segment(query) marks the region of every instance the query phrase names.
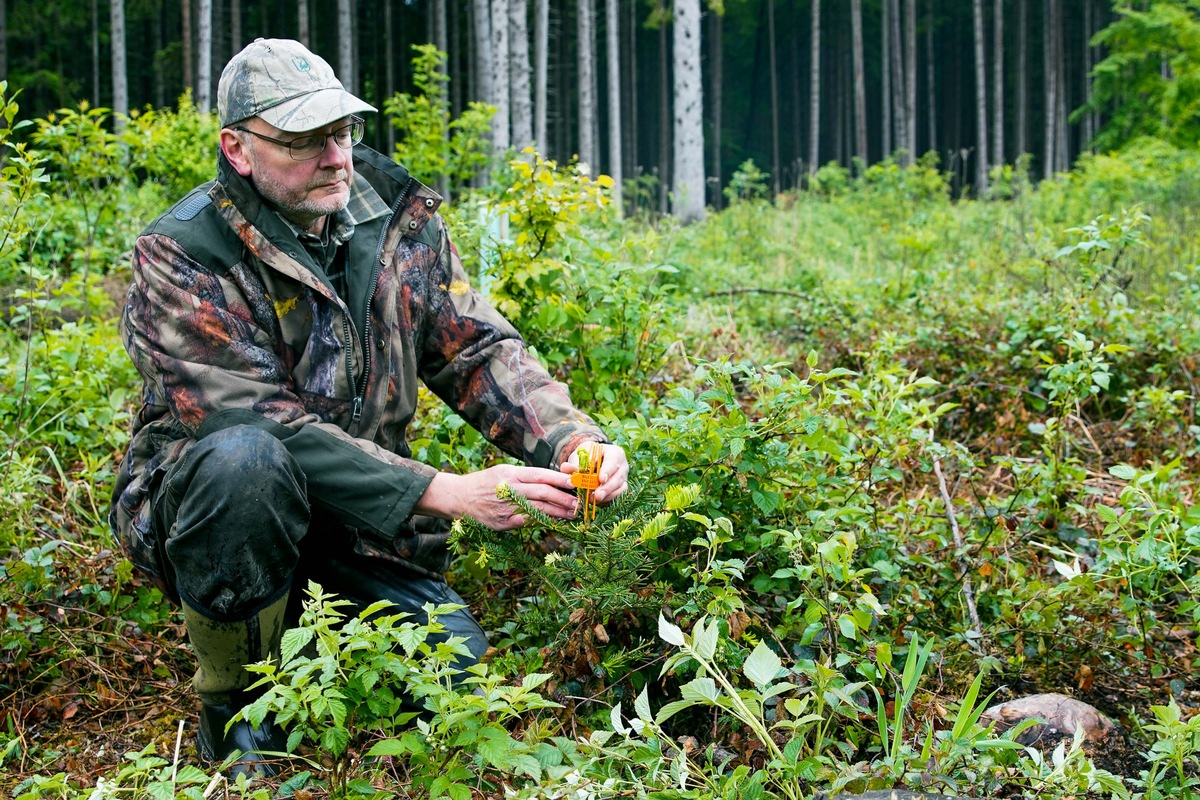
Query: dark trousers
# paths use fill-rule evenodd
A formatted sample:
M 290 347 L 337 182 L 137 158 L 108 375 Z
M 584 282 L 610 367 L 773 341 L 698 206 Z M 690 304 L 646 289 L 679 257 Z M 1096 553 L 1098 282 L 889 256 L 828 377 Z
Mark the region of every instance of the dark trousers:
M 269 433 L 250 426 L 235 426 L 202 438 L 169 472 L 154 497 L 154 525 L 166 555 L 167 579 L 184 602 L 216 620 L 245 620 L 289 593 L 289 619 L 295 624 L 310 579 L 361 609 L 381 599 L 389 602 L 418 622 L 426 621 L 423 604 L 466 604 L 445 582 L 416 572 L 393 561 L 356 552 L 357 532 L 310 509 L 304 474 L 281 442 Z M 450 636 L 463 636 L 476 661 L 487 649 L 486 635 L 466 608 L 438 618 Z

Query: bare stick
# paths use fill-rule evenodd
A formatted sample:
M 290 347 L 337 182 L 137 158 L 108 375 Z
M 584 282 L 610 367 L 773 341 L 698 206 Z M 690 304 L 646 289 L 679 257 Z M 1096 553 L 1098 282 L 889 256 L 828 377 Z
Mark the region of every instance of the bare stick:
M 938 480 L 939 490 L 945 505 L 947 515 L 951 528 L 956 548 L 960 552 L 964 549 L 964 544 L 945 479 L 940 464 L 940 458 L 935 455 L 933 459 L 933 468 Z M 978 637 L 982 640 L 983 635 L 975 602 L 973 587 L 970 576 L 970 568 L 965 557 L 959 556 L 957 560 L 962 573 L 963 593 L 974 630 Z

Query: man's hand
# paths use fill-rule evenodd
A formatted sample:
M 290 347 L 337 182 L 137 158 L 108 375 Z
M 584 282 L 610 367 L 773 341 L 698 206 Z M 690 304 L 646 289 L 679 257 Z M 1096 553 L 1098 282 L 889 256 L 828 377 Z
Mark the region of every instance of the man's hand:
M 523 496 L 536 508 L 554 518 L 573 519 L 576 513 L 578 500 L 567 473 L 527 466 L 500 465 L 466 475 L 438 472 L 413 510 L 417 513 L 450 519 L 469 516 L 490 529 L 501 531 L 523 527 L 529 520 L 515 505 L 496 496 L 496 487 L 502 483 Z
M 622 447 L 610 444 L 601 445 L 602 451 L 602 461 L 600 473 L 600 485 L 592 494 L 598 504 L 605 505 L 627 490 L 628 484 L 629 465 Z M 570 454 L 568 459 L 561 465 L 560 470 L 567 475 L 579 471 L 578 454 L 577 450 Z

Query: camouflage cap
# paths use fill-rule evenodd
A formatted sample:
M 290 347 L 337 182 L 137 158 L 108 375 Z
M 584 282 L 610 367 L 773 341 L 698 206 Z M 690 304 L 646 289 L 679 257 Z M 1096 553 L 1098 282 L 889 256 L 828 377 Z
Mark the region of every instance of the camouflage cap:
M 224 127 L 256 115 L 268 123 L 286 132 L 302 132 L 316 129 L 353 114 L 377 109 L 346 91 L 327 62 L 294 40 L 258 38 L 233 57 L 223 70 L 218 87 L 218 108 L 220 124 Z

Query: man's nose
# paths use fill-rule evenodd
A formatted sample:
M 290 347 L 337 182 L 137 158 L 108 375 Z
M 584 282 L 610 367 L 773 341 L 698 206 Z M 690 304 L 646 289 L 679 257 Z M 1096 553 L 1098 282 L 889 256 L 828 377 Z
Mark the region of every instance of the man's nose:
M 343 148 L 338 145 L 334 136 L 330 136 L 326 138 L 324 149 L 319 157 L 319 165 L 323 168 L 342 168 L 348 163 L 351 157 L 352 148 Z

